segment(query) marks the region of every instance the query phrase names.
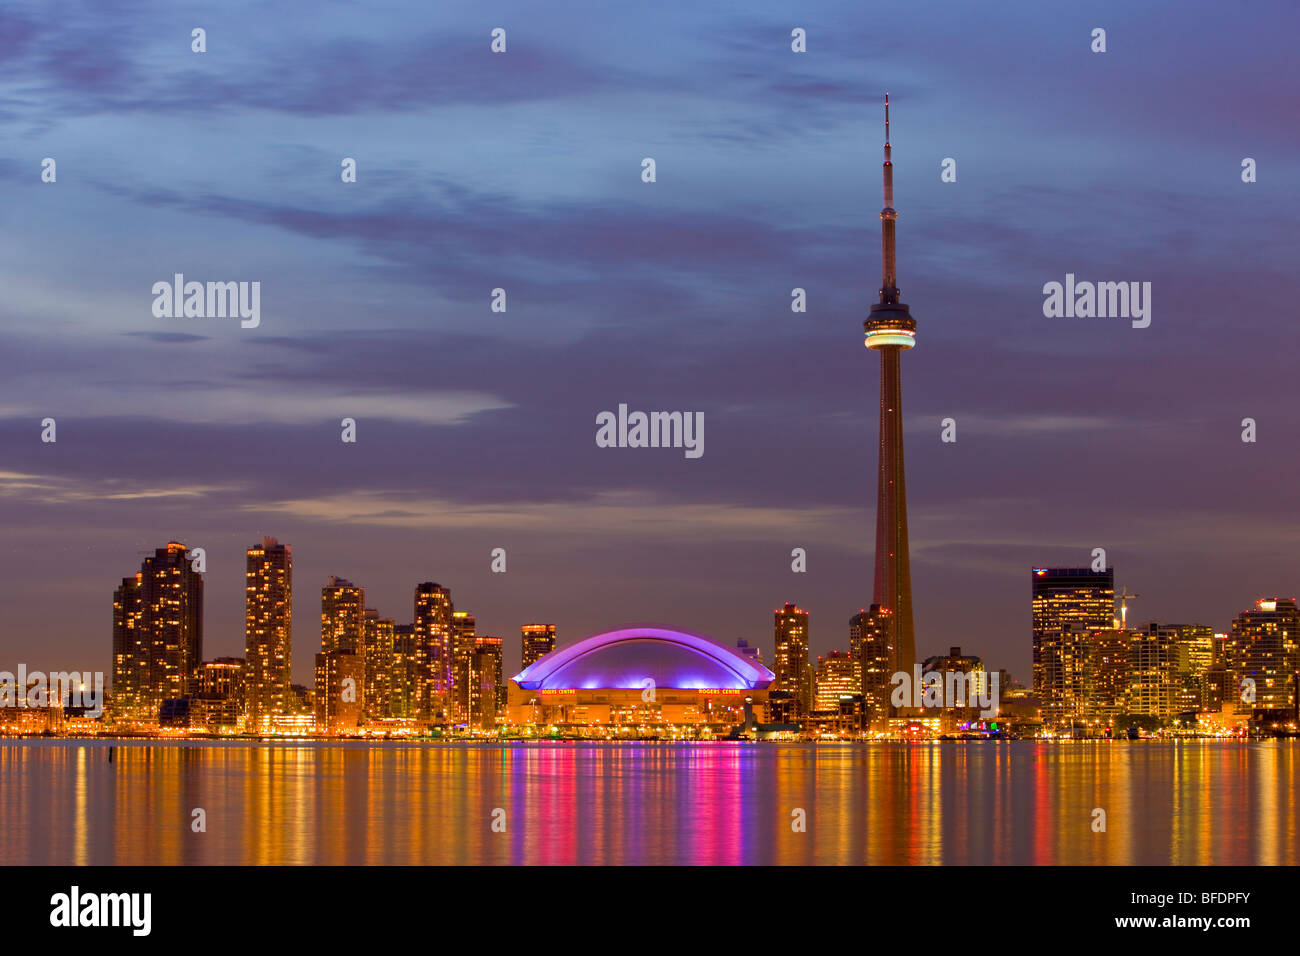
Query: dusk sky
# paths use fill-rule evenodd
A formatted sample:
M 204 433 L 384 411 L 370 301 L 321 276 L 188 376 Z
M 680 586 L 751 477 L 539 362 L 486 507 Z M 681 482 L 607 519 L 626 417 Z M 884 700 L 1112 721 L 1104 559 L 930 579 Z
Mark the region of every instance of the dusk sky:
M 862 323 L 878 294 L 883 91 L 891 91 L 900 286 L 919 328 L 902 366 L 917 654 L 959 646 L 1029 682 L 1031 566 L 1084 566 L 1104 546 L 1118 586 L 1140 593 L 1129 619 L 1227 626 L 1256 597 L 1300 593 L 1300 377 L 1296 369 L 1300 72 L 1294 46 L 1300 15 L 1291 4 L 1145 3 L 751 3 L 741 4 L 472 3 L 280 4 L 5 3 L 0 20 L 0 667 L 111 669 L 111 592 L 148 551 L 174 540 L 207 550 L 204 656 L 243 655 L 244 549 L 269 534 L 294 547 L 294 679 L 308 683 L 319 642 L 320 588 L 332 573 L 366 586 L 369 606 L 409 624 L 416 582 L 443 583 L 485 634 L 505 637 L 507 670 L 516 672 L 522 622 L 556 623 L 561 644 L 629 622 L 653 622 L 759 645 L 770 664 L 774 607 L 791 600 L 810 610 L 813 652 L 848 647 L 848 618 L 871 601 L 879 359 L 862 347 Z M 261 282 L 261 326 L 245 330 L 235 318 L 155 318 L 151 287 L 178 272 L 188 280 Z M 595 417 L 618 408 L 704 412 L 705 451 L 597 448 Z M 1043 283 L 1079 280 L 1152 282 L 1151 326 L 1116 318 L 1045 318 Z M 357 443 L 340 441 L 341 418 L 357 419 Z M 791 573 L 793 547 L 807 549 L 808 573 Z M 340 182 L 342 158 L 357 159 L 357 183 Z M 791 312 L 792 288 L 807 289 L 808 312 Z M 192 28 L 207 30 L 207 53 L 191 53 Z M 507 53 L 489 51 L 494 27 L 507 30 Z M 942 418 L 957 420 L 957 442 L 940 442 Z M 44 417 L 57 419 L 57 443 L 40 441 Z M 496 547 L 508 551 L 507 573 L 489 571 Z M 1242 183 L 1242 158 L 1257 161 L 1258 182 Z M 793 28 L 807 30 L 807 53 L 791 52 Z M 1093 28 L 1106 29 L 1107 52 L 1090 52 Z M 957 182 L 940 182 L 943 158 L 956 159 Z M 495 287 L 507 290 L 508 312 L 489 309 Z M 1244 417 L 1257 420 L 1258 442 L 1242 443 Z M 657 182 L 641 182 L 642 158 L 655 158 Z M 41 182 L 43 158 L 57 160 L 57 182 Z

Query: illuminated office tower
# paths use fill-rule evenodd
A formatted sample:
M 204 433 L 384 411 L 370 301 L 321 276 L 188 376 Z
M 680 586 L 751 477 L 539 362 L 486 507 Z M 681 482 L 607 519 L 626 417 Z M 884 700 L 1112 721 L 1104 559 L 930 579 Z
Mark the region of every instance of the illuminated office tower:
M 390 683 L 392 690 L 392 717 L 409 718 L 414 717 L 417 658 L 412 624 L 395 625 L 393 663 Z
M 365 710 L 367 718 L 384 719 L 393 716 L 393 681 L 395 665 L 395 622 L 390 618 L 381 617 L 376 609 L 366 609 L 364 621 L 365 647 L 364 657 L 365 669 Z
M 546 654 L 554 650 L 556 641 L 556 626 L 545 624 L 526 624 L 521 627 L 522 669 L 527 667 Z
M 1254 703 L 1245 702 L 1245 710 L 1290 710 L 1296 707 L 1296 687 L 1300 672 L 1300 614 L 1295 599 L 1268 598 L 1257 601 L 1254 609 L 1243 611 L 1235 618 L 1224 648 L 1225 664 L 1234 681 L 1234 693 L 1239 696 L 1242 683 L 1246 678 L 1254 681 Z
M 113 593 L 113 661 L 112 712 L 119 717 L 139 716 L 143 708 L 143 690 L 147 684 L 148 676 L 149 644 L 140 625 L 140 592 L 141 574 L 123 579 L 120 586 Z
M 1083 639 L 1082 707 L 1073 709 L 1076 715 L 1109 722 L 1123 714 L 1130 713 L 1129 694 L 1130 686 L 1129 647 L 1133 632 L 1123 629 L 1107 628 L 1087 631 Z
M 775 611 L 774 670 L 776 677 L 769 690 L 790 696 L 798 702 L 798 712 L 802 715 L 809 714 L 812 703 L 812 671 L 809 659 L 809 614 L 792 603 L 785 603 L 782 609 Z
M 275 716 L 289 714 L 292 708 L 290 697 L 292 639 L 292 550 L 290 545 L 281 545 L 274 537 L 265 537 L 260 544 L 246 549 L 245 675 L 248 727 L 252 731 L 267 730 Z
M 865 718 L 869 724 L 889 716 L 892 676 L 894 663 L 893 652 L 889 644 L 890 630 L 879 605 L 871 605 L 870 609 L 861 611 L 850 619 L 850 653 L 858 663 L 862 681 L 860 690 L 865 702 Z
M 1176 632 L 1173 627 L 1152 623 L 1143 628 L 1131 631 L 1128 651 L 1129 671 L 1129 713 L 1168 719 L 1177 713 L 1176 654 L 1175 650 Z
M 139 612 L 137 627 L 148 652 L 145 679 L 138 696 L 137 711 L 139 716 L 156 718 L 164 700 L 182 698 L 193 692 L 202 655 L 202 626 L 203 578 L 192 568 L 185 544 L 171 542 L 143 561 L 139 578 Z
M 458 724 L 470 722 L 472 707 L 473 660 L 475 652 L 476 620 L 472 613 L 465 611 L 453 611 L 451 649 L 452 666 L 451 699 L 453 703 L 451 714 L 452 722 Z
M 506 687 L 503 676 L 503 640 L 496 637 L 484 636 L 473 639 L 473 651 L 469 659 L 469 682 L 470 692 L 467 712 L 469 725 L 481 729 L 490 729 L 494 727 L 497 714 L 506 708 Z
M 315 691 L 313 699 L 317 729 L 330 733 L 351 733 L 363 724 L 365 710 L 364 693 L 365 667 L 363 654 L 348 650 L 332 650 L 319 653 L 315 656 Z
M 824 657 L 818 656 L 816 666 L 814 712 L 837 712 L 842 698 L 849 698 L 861 694 L 861 676 L 858 664 L 848 652 L 834 650 Z
M 321 652 L 346 651 L 362 656 L 364 652 L 365 589 L 344 579 L 332 575 L 322 589 L 321 632 Z
M 880 389 L 876 544 L 873 603 L 882 609 L 882 620 L 888 629 L 892 656 L 891 671 L 911 674 L 916 660 L 915 655 L 903 446 L 903 418 L 901 410 L 901 353 L 914 347 L 916 324 L 896 284 L 895 226 L 898 214 L 893 207 L 893 172 L 890 138 L 889 99 L 886 93 L 883 177 L 883 207 L 881 211 L 882 277 L 878 303 L 872 305 L 869 319 L 864 322 L 865 346 L 880 354 Z
M 1088 568 L 1035 568 L 1031 570 L 1033 637 L 1033 689 L 1047 715 L 1060 716 L 1077 712 L 1082 702 L 1082 677 L 1086 651 L 1086 635 L 1088 631 L 1114 629 L 1114 588 L 1112 567 L 1098 573 Z
M 454 609 L 451 598 L 450 590 L 432 582 L 418 584 L 415 591 L 414 628 L 417 679 L 415 689 L 415 716 L 424 721 L 444 722 L 448 719 L 449 695 L 452 685 L 451 660 L 452 617 Z
M 1212 627 L 1200 625 L 1171 625 L 1174 637 L 1174 663 L 1176 686 L 1176 708 L 1179 713 L 1199 710 L 1205 697 L 1206 677 L 1215 661 L 1216 643 Z

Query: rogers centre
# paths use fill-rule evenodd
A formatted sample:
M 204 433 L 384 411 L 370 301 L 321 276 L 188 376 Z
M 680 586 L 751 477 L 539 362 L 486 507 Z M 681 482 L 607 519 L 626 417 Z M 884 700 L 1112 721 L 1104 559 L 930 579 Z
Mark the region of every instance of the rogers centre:
M 598 634 L 545 655 L 516 675 L 509 683 L 508 723 L 515 727 L 598 736 L 663 732 L 672 736 L 724 733 L 748 720 L 761 719 L 774 674 L 757 661 L 697 634 L 656 627 L 633 627 Z

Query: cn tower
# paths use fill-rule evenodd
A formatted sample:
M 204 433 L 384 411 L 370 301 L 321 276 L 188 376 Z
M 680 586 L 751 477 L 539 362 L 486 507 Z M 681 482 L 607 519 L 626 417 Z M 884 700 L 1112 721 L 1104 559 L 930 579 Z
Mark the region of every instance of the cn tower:
M 882 232 L 882 281 L 878 303 L 871 306 L 870 317 L 864 324 L 866 346 L 880 354 L 880 414 L 876 544 L 873 604 L 878 605 L 888 633 L 894 671 L 911 675 L 916 660 L 913 621 L 904 468 L 900 365 L 901 352 L 914 346 L 916 324 L 906 304 L 902 303 L 896 281 L 895 242 L 896 211 L 893 207 L 893 171 L 889 133 L 889 100 L 886 92 L 883 179 L 884 208 L 880 212 Z

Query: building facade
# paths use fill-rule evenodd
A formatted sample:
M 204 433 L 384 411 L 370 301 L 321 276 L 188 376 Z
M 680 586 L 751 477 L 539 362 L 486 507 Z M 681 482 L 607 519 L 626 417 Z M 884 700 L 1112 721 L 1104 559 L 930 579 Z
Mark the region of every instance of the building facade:
M 838 713 L 841 700 L 860 696 L 862 683 L 859 663 L 847 652 L 832 650 L 828 655 L 817 657 L 813 711 L 817 713 Z
M 144 559 L 136 578 L 124 578 L 113 596 L 113 631 L 114 711 L 122 718 L 158 720 L 163 701 L 184 698 L 195 692 L 203 645 L 203 578 L 193 567 L 186 545 L 171 541 Z
M 877 723 L 888 717 L 890 710 L 891 680 L 894 664 L 894 653 L 889 643 L 891 631 L 885 619 L 886 615 L 880 607 L 874 604 L 850 618 L 849 627 L 850 653 L 858 663 L 862 681 L 860 692 L 864 701 L 864 719 L 868 725 Z
M 452 664 L 453 606 L 450 589 L 442 587 L 434 582 L 424 582 L 416 586 L 413 629 L 415 641 L 415 666 L 416 678 L 414 706 L 416 718 L 429 722 L 442 723 L 449 721 L 451 705 L 450 694 L 453 685 Z
M 393 682 L 395 674 L 395 622 L 390 618 L 382 617 L 376 609 L 366 609 L 364 621 L 365 699 L 365 711 L 367 719 L 386 719 L 393 716 Z
M 812 705 L 813 677 L 809 654 L 809 612 L 787 602 L 782 608 L 774 612 L 775 620 L 773 671 L 776 676 L 770 691 L 788 696 L 795 701 L 800 715 L 805 715 L 810 712 Z
M 246 550 L 245 678 L 246 682 L 248 729 L 258 731 L 269 729 L 275 716 L 290 714 L 292 704 L 290 697 L 292 647 L 292 548 L 288 545 L 282 545 L 272 536 Z
M 1033 636 L 1033 687 L 1047 718 L 1056 719 L 1077 713 L 1082 704 L 1083 692 L 1082 684 L 1087 650 L 1086 636 L 1090 631 L 1115 628 L 1113 568 L 1095 572 L 1089 568 L 1033 568 L 1031 572 Z
M 543 656 L 554 650 L 556 642 L 556 629 L 555 625 L 531 623 L 522 626 L 521 631 L 522 668 L 526 668 Z
M 1295 598 L 1265 598 L 1257 601 L 1254 608 L 1243 611 L 1235 618 L 1224 646 L 1225 664 L 1233 679 L 1239 696 L 1254 710 L 1294 710 L 1296 706 L 1296 687 L 1300 672 L 1300 615 Z M 1243 696 L 1241 692 L 1245 681 L 1251 681 Z M 1245 700 L 1253 694 L 1253 701 Z

